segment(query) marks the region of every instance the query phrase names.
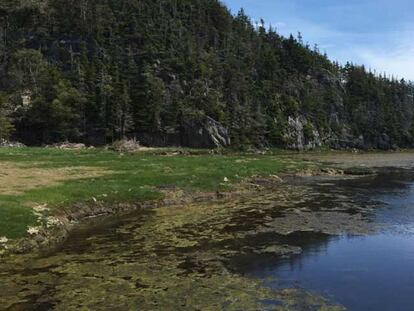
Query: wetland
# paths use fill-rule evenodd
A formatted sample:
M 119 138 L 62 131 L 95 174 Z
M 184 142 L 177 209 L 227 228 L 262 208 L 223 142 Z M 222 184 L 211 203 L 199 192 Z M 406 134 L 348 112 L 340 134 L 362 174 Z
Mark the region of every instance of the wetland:
M 352 167 L 368 168 L 376 174 L 357 176 L 329 176 L 287 177 L 284 182 L 213 202 L 195 202 L 149 209 L 141 208 L 127 215 L 94 219 L 79 225 L 60 246 L 40 253 L 16 254 L 3 258 L 0 264 L 0 308 L 6 310 L 357 310 L 411 310 L 414 306 L 411 299 L 414 288 L 414 177 L 408 154 L 405 161 L 399 161 L 393 166 L 380 166 L 370 157 L 359 157 L 360 161 L 352 160 Z

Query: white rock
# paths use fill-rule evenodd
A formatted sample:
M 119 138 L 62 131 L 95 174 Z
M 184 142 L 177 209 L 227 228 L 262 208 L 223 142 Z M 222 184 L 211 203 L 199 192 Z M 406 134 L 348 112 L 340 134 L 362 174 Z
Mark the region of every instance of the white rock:
M 29 227 L 27 231 L 28 234 L 33 235 L 39 234 L 39 232 L 40 232 L 38 227 Z
M 49 208 L 47 208 L 47 204 L 42 204 L 44 205 L 38 205 L 34 207 L 33 206 L 33 210 L 39 213 L 43 213 L 44 212 L 49 211 Z
M 54 227 L 60 225 L 61 223 L 60 219 L 59 219 L 56 217 L 48 217 L 46 221 L 46 224 L 47 228 Z

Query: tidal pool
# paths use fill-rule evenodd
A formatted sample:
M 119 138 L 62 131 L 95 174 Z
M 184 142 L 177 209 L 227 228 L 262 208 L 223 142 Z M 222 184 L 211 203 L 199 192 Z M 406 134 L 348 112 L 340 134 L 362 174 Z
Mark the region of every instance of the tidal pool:
M 61 247 L 46 254 L 14 256 L 0 263 L 0 309 L 7 310 L 345 310 L 414 310 L 414 304 L 410 300 L 414 292 L 413 179 L 410 171 L 390 171 L 379 175 L 353 179 L 326 179 L 296 180 L 280 185 L 272 190 L 261 191 L 255 195 L 212 204 L 194 204 L 178 207 L 139 211 L 126 217 L 112 218 L 81 226 Z

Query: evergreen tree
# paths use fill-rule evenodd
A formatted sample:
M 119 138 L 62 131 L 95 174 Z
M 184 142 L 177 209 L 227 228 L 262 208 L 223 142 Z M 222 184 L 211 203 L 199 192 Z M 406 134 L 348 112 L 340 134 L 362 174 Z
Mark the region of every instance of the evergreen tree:
M 69 0 L 8 0 L 0 2 L 0 90 L 3 100 L 0 109 L 0 136 L 8 136 L 15 127 L 14 137 L 29 144 L 43 144 L 65 139 L 77 141 L 106 143 L 120 138 L 147 135 L 164 138 L 171 133 L 179 135 L 186 120 L 200 121 L 210 116 L 228 128 L 235 146 L 289 146 L 289 118 L 302 120 L 308 139 L 315 130 L 327 137 L 363 136 L 368 145 L 376 148 L 387 136 L 391 145 L 412 146 L 414 142 L 413 109 L 413 85 L 409 82 L 378 75 L 363 67 L 348 63 L 344 66 L 329 60 L 326 54 L 321 54 L 318 47 L 310 48 L 301 35 L 284 38 L 262 20 L 256 26 L 242 9 L 233 17 L 223 4 L 216 0 Z

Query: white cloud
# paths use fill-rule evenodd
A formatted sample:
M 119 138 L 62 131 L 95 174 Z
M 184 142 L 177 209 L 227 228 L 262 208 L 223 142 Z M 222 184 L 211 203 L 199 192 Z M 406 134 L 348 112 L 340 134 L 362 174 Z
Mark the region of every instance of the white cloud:
M 386 73 L 395 77 L 408 79 L 414 81 L 414 24 L 409 25 L 405 25 L 403 30 L 395 31 L 372 33 L 357 33 L 337 31 L 325 25 L 312 23 L 308 21 L 295 19 L 291 20 L 279 29 L 284 35 L 291 33 L 296 34 L 295 29 L 301 29 L 304 37 L 304 41 L 310 40 L 311 44 L 317 43 L 322 51 L 327 49 L 328 55 L 333 60 L 337 60 L 344 64 L 349 61 L 371 68 L 379 73 Z
M 414 43 L 412 39 L 414 38 L 414 29 L 413 25 L 408 25 L 404 31 L 394 32 L 388 34 L 384 34 L 381 46 L 370 47 L 368 41 L 366 46 L 355 47 L 356 53 L 363 63 L 372 68 L 377 70 L 377 72 L 385 72 L 389 75 L 393 75 L 399 78 L 404 78 L 414 81 Z
M 293 15 L 294 11 L 294 7 L 284 7 L 284 11 L 288 12 L 281 21 L 277 22 L 274 21 L 269 23 L 276 28 L 278 32 L 285 36 L 292 34 L 296 36 L 299 31 L 302 33 L 304 41 L 309 43 L 310 45 L 317 44 L 322 52 L 326 51 L 332 60 L 336 60 L 344 64 L 348 61 L 371 68 L 379 73 L 385 72 L 389 75 L 414 81 L 414 24 L 405 24 L 401 21 L 397 21 L 392 25 L 372 29 L 363 28 L 365 31 L 356 32 L 355 28 L 346 28 L 342 27 L 341 23 L 336 24 L 322 19 L 319 21 L 312 20 L 305 18 L 299 18 L 297 14 Z M 344 11 L 355 12 L 355 7 L 350 5 L 349 7 L 341 7 L 341 12 Z M 339 7 L 335 6 L 331 10 L 332 15 L 337 15 Z
M 388 75 L 392 75 L 398 78 L 403 78 L 414 81 L 414 57 L 413 51 L 406 51 L 402 50 L 391 53 L 383 53 L 369 49 L 360 51 L 360 57 L 364 59 L 364 63 L 368 66 L 374 69 L 378 72 L 384 72 Z

